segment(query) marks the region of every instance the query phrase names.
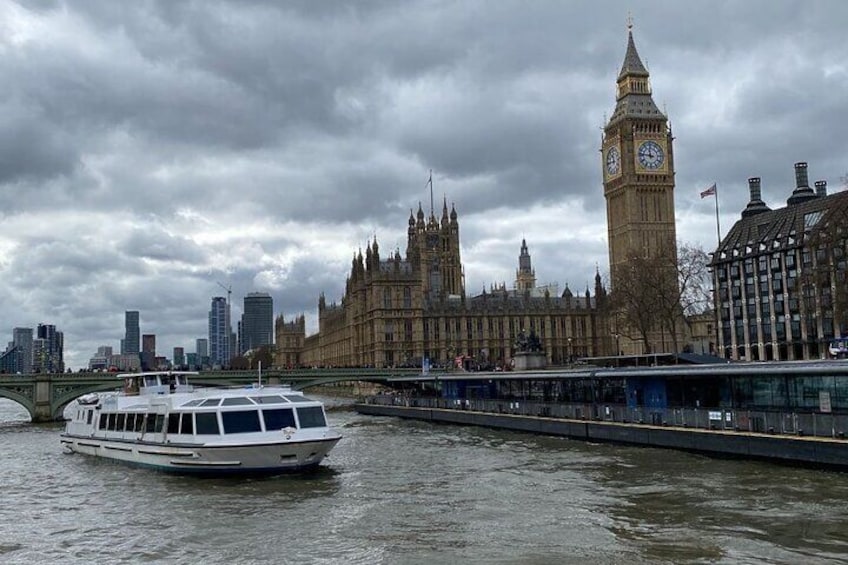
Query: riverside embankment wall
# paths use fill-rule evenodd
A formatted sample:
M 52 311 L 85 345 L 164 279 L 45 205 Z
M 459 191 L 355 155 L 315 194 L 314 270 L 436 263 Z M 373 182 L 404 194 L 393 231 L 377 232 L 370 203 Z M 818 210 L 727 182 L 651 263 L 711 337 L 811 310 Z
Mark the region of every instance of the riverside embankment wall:
M 577 420 L 447 409 L 422 408 L 368 404 L 355 404 L 355 410 L 364 415 L 397 417 L 444 423 L 477 426 L 567 437 L 589 441 L 608 442 L 685 450 L 717 455 L 756 459 L 766 459 L 785 463 L 836 468 L 848 470 L 848 441 L 841 439 L 795 436 L 782 436 L 734 431 L 677 428 L 630 423 Z

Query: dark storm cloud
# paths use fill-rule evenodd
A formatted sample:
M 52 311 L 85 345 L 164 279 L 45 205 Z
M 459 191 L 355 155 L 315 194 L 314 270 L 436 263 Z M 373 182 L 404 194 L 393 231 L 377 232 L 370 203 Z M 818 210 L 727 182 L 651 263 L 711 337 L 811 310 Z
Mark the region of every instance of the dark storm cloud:
M 839 1 L 674 2 L 590 2 L 376 1 L 355 3 L 238 1 L 62 2 L 45 1 L 0 4 L 0 219 L 0 306 L 14 325 L 32 325 L 48 318 L 61 326 L 77 366 L 101 344 L 118 342 L 126 309 L 141 309 L 143 325 L 158 334 L 163 351 L 204 335 L 210 297 L 226 293 L 217 283 L 232 285 L 236 311 L 245 293 L 264 289 L 273 295 L 277 312 L 313 316 L 319 291 L 331 302 L 341 296 L 352 252 L 376 234 L 385 253 L 405 247 L 406 218 L 421 203 L 429 213 L 428 170 L 433 169 L 436 215 L 444 199 L 458 208 L 470 292 L 494 282 L 512 283 L 521 237 L 526 235 L 540 283 L 557 282 L 580 292 L 607 263 L 599 152 L 602 123 L 615 107 L 615 82 L 626 48 L 626 12 L 634 9 L 636 46 L 650 70 L 655 101 L 666 109 L 674 127 L 678 234 L 684 240 L 714 241 L 713 202 L 699 200 L 698 191 L 718 182 L 725 232 L 747 202 L 747 177 L 763 177 L 763 195 L 772 206 L 782 205 L 794 185 L 793 162 L 809 161 L 810 181 L 824 177 L 835 191 L 846 172 L 844 126 L 848 49 L 842 39 L 848 6 Z

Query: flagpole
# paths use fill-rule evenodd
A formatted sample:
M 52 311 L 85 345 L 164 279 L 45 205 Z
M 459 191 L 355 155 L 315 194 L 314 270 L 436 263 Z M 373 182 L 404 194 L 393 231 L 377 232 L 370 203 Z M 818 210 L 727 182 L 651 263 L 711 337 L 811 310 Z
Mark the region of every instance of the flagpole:
M 721 239 L 720 232 L 719 209 L 719 200 L 717 184 L 716 182 L 715 197 L 716 223 L 717 229 L 717 243 L 720 247 Z
M 428 183 L 430 185 L 430 189 L 431 211 L 431 216 L 435 215 L 434 214 L 434 203 L 433 194 L 432 173 L 432 169 L 430 169 L 430 173 Z

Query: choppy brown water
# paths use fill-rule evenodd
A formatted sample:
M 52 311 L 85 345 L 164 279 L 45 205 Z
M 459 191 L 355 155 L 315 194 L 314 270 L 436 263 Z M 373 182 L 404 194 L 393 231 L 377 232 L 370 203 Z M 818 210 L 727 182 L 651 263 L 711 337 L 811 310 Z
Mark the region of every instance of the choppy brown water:
M 5 563 L 379 563 L 799 563 L 848 562 L 848 474 L 791 468 L 766 463 L 721 460 L 671 451 L 592 444 L 558 438 L 361 416 L 346 410 L 329 412 L 329 418 L 345 437 L 316 475 L 255 480 L 183 478 L 63 453 L 57 441 L 61 426 L 31 426 L 24 410 L 0 399 L 0 562 Z

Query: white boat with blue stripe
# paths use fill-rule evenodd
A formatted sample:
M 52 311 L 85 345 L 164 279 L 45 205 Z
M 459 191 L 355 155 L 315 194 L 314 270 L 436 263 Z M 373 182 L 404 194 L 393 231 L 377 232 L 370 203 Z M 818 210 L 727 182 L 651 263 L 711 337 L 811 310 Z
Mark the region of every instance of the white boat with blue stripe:
M 83 396 L 71 407 L 72 415 L 60 440 L 67 451 L 111 459 L 168 472 L 196 474 L 273 474 L 315 469 L 342 437 L 328 426 L 323 404 L 287 387 L 254 385 L 248 388 L 228 389 L 194 389 L 187 379 L 193 372 L 147 372 L 116 375 L 123 381 L 123 392 Z

